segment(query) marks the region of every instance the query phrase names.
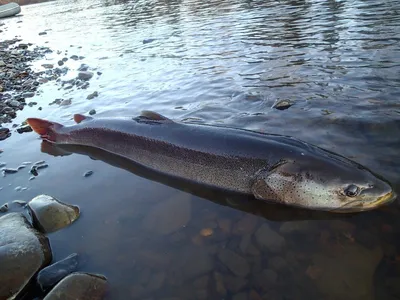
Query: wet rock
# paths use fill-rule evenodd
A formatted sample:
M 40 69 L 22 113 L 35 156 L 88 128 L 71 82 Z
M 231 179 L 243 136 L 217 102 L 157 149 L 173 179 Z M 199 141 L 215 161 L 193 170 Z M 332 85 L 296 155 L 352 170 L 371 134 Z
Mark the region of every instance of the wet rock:
M 223 264 L 234 274 L 237 276 L 241 277 L 245 277 L 250 271 L 250 267 L 248 263 L 244 258 L 232 251 L 228 249 L 221 249 L 218 254 L 218 257 Z
M 285 245 L 285 239 L 280 235 L 276 232 L 271 229 L 265 222 L 256 232 L 255 235 L 257 241 L 260 246 L 266 249 L 271 252 L 276 253 L 280 252 L 283 248 Z
M 46 69 L 51 69 L 55 66 L 52 64 L 42 64 L 42 67 Z
M 11 107 L 15 107 L 13 108 L 18 107 L 21 105 L 20 102 L 17 101 L 17 100 L 11 99 L 13 100 L 7 101 L 7 104 Z
M 13 299 L 15 295 L 18 295 L 24 287 L 28 284 L 39 269 L 50 263 L 52 256 L 48 240 L 45 236 L 34 229 L 23 215 L 19 213 L 10 213 L 0 218 L 0 299 Z
M 7 128 L 0 128 L 0 140 L 4 140 L 11 136 L 11 133 L 9 129 Z
M 90 67 L 86 64 L 81 64 L 79 68 L 78 67 L 78 71 L 83 71 L 84 72 L 88 70 L 89 68 Z
M 98 92 L 97 91 L 93 92 L 93 93 L 88 95 L 87 98 L 89 100 L 91 100 L 95 98 L 96 97 L 98 97 Z
M 87 81 L 91 79 L 92 78 L 94 74 L 92 72 L 86 71 L 82 71 L 78 73 L 78 78 L 81 80 Z
M 103 299 L 107 291 L 108 286 L 107 281 L 105 277 L 101 275 L 95 274 L 77 272 L 69 275 L 58 283 L 49 293 L 43 300 L 60 300 L 69 299 L 92 300 L 98 300 Z
M 40 32 L 39 35 L 47 35 L 47 32 L 43 31 L 45 32 Z
M 188 280 L 205 274 L 209 272 L 213 269 L 213 261 L 209 254 L 208 254 L 207 250 L 201 247 L 192 246 L 188 246 L 183 248 L 177 260 L 174 265 L 176 266 L 177 270 L 180 270 L 183 274 L 185 279 Z
M 258 218 L 255 216 L 251 214 L 245 214 L 235 225 L 233 229 L 233 233 L 240 235 L 245 234 L 252 234 L 256 228 L 258 223 Z
M 20 206 L 24 206 L 28 203 L 26 201 L 20 200 L 13 200 L 12 203 L 15 204 L 16 204 Z
M 75 60 L 79 60 L 79 57 L 76 55 L 72 55 L 70 58 L 70 59 Z
M 9 208 L 8 203 L 3 204 L 0 208 L 0 213 L 4 213 L 8 211 Z
M 93 173 L 94 172 L 90 170 L 90 171 L 85 172 L 83 176 L 86 177 L 88 177 L 92 175 Z
M 355 243 L 350 242 L 341 245 L 343 246 L 339 252 L 330 250 L 326 253 L 317 253 L 312 256 L 313 265 L 311 267 L 319 272 L 314 272 L 314 283 L 321 293 L 332 299 L 366 300 L 370 300 L 374 299 L 374 292 L 373 277 L 376 269 L 383 256 L 383 251 L 379 246 L 372 249 L 368 249 Z
M 72 99 L 66 99 L 64 100 L 58 105 L 63 106 L 67 106 L 71 104 L 72 103 Z
M 78 207 L 73 205 L 68 205 L 59 201 L 51 196 L 45 195 L 39 195 L 28 202 L 28 206 L 35 221 L 38 225 L 38 227 L 46 233 L 54 232 L 71 224 L 78 219 L 80 212 Z
M 38 170 L 43 169 L 48 167 L 48 163 L 47 165 L 44 161 L 41 161 L 37 162 L 31 167 L 30 172 L 32 175 L 36 176 L 40 175 L 38 173 Z
M 223 277 L 220 273 L 216 272 L 214 274 L 214 279 L 216 287 L 216 289 L 217 293 L 223 297 L 225 297 L 227 293 L 227 291 L 224 284 Z
M 29 98 L 34 97 L 35 93 L 33 92 L 25 92 L 27 93 L 23 93 L 22 96 L 22 97 L 27 98 Z
M 155 38 L 147 38 L 149 39 L 145 39 L 143 40 L 143 44 L 151 43 L 152 42 L 156 40 Z
M 56 63 L 60 66 L 64 65 L 64 61 L 62 60 L 60 60 Z
M 147 231 L 163 235 L 167 235 L 172 233 L 176 231 L 184 226 L 189 222 L 191 215 L 191 201 L 190 196 L 185 194 L 160 202 L 154 206 L 150 213 L 145 216 L 142 222 L 142 227 Z
M 96 114 L 96 110 L 94 109 L 93 109 L 89 111 L 89 115 L 95 115 Z
M 228 275 L 229 276 L 224 276 L 224 283 L 228 291 L 235 293 L 239 292 L 240 291 L 246 287 L 248 283 L 248 280 L 242 277 L 236 277 Z
M 271 268 L 272 269 L 278 272 L 287 270 L 288 266 L 288 265 L 285 259 L 279 256 L 276 256 L 269 259 L 269 265 Z
M 31 132 L 33 131 L 31 127 L 28 125 L 24 126 L 23 126 L 16 129 L 18 133 L 22 134 L 21 133 Z
M 44 291 L 46 291 L 58 283 L 62 279 L 76 270 L 79 264 L 79 258 L 78 254 L 74 253 L 67 257 L 43 269 L 39 272 L 37 277 L 37 281 L 40 287 Z
M 272 107 L 273 108 L 280 110 L 285 110 L 289 108 L 294 105 L 294 102 L 289 100 L 280 100 L 276 102 L 275 102 Z

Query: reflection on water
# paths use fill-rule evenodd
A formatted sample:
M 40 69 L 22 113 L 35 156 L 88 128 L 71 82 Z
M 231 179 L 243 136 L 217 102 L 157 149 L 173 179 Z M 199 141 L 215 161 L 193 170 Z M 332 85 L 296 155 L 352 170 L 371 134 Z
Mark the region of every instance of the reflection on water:
M 84 63 L 104 74 L 91 80 L 89 90 L 59 90 L 50 84 L 43 86 L 43 93 L 35 99 L 44 110 L 25 109 L 15 121 L 21 121 L 28 116 L 39 116 L 70 125 L 72 113 L 84 113 L 94 108 L 102 116 L 123 115 L 136 116 L 141 109 L 151 109 L 178 120 L 194 118 L 200 122 L 213 123 L 290 135 L 346 155 L 388 178 L 400 193 L 399 167 L 400 131 L 399 79 L 400 1 L 283 0 L 279 1 L 224 0 L 198 1 L 187 0 L 151 1 L 76 0 L 67 2 L 55 1 L 24 7 L 22 18 L 4 20 L 9 29 L 1 34 L 0 40 L 19 35 L 28 41 L 49 46 L 56 51 L 46 57 L 46 62 L 55 63 L 64 56 L 78 55 L 86 57 L 80 62 L 69 60 L 65 65 L 73 69 Z M 394 299 L 399 297 L 399 211 L 397 203 L 377 211 L 348 215 L 335 215 L 291 209 L 204 189 L 151 174 L 120 158 L 87 148 L 63 149 L 75 154 L 58 156 L 42 152 L 36 134 L 14 135 L 0 146 L 4 151 L 0 158 L 12 168 L 24 161 L 46 160 L 50 167 L 42 170 L 35 180 L 29 182 L 30 175 L 22 171 L 1 179 L 1 203 L 16 199 L 28 200 L 39 194 L 47 193 L 63 201 L 80 205 L 82 217 L 72 226 L 49 236 L 57 260 L 75 251 L 88 257 L 83 270 L 106 274 L 111 284 L 110 299 Z M 294 101 L 294 105 L 283 112 L 270 107 L 282 98 Z M 71 107 L 47 106 L 54 98 L 73 98 Z M 98 90 L 99 97 L 87 101 L 86 95 Z M 82 177 L 87 170 L 95 172 L 89 178 Z M 45 29 L 51 29 L 45 37 L 37 34 Z M 29 189 L 15 192 L 17 186 Z

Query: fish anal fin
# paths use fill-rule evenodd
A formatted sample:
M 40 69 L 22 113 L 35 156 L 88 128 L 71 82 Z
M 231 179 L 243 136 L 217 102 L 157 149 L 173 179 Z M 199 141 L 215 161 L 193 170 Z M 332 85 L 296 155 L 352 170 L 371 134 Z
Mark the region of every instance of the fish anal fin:
M 160 114 L 153 111 L 147 110 L 145 110 L 141 112 L 140 117 L 143 117 L 150 120 L 159 121 L 173 122 L 172 120 Z
M 73 116 L 75 122 L 79 124 L 80 123 L 83 121 L 87 120 L 91 120 L 92 118 L 92 117 L 81 115 L 83 114 L 74 114 L 74 118 Z

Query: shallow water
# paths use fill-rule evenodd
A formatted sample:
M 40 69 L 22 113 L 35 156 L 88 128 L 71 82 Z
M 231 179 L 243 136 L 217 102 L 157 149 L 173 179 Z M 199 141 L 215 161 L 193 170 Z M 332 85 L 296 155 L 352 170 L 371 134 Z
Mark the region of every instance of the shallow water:
M 142 109 L 153 110 L 177 120 L 192 118 L 203 122 L 291 135 L 350 157 L 388 178 L 400 193 L 400 106 L 399 99 L 400 45 L 400 1 L 343 1 L 325 0 L 303 1 L 136 1 L 78 1 L 47 2 L 23 7 L 23 16 L 4 20 L 8 28 L 0 38 L 5 39 L 20 36 L 27 42 L 48 46 L 56 51 L 45 59 L 54 64 L 64 56 L 79 55 L 86 57 L 80 61 L 69 60 L 65 65 L 71 68 L 66 79 L 76 77 L 75 69 L 83 62 L 103 75 L 93 77 L 87 90 L 60 90 L 52 83 L 41 85 L 42 93 L 34 98 L 44 110 L 26 107 L 14 121 L 19 123 L 29 116 L 41 117 L 71 125 L 73 113 L 86 113 L 95 107 L 98 116 L 136 116 Z M 395 287 L 399 282 L 399 211 L 397 202 L 387 208 L 354 216 L 334 216 L 273 206 L 187 186 L 169 181 L 160 182 L 149 174 L 140 172 L 126 161 L 100 153 L 84 155 L 53 156 L 40 151 L 41 143 L 34 133 L 16 134 L 1 143 L 0 160 L 15 168 L 24 161 L 46 160 L 49 165 L 32 182 L 26 169 L 1 179 L 1 203 L 17 199 L 28 200 L 44 192 L 65 202 L 80 205 L 82 217 L 70 227 L 49 235 L 56 260 L 78 251 L 87 258 L 82 270 L 106 274 L 110 283 L 109 299 L 283 299 L 394 299 L 400 295 Z M 261 246 L 263 235 L 267 240 L 284 241 L 278 252 Z M 283 99 L 295 101 L 293 106 L 283 111 L 271 108 L 275 101 Z M 72 99 L 72 105 L 65 107 L 47 104 L 60 97 Z M 89 101 L 85 97 L 97 90 L 100 96 Z M 201 236 L 201 229 L 213 229 L 210 236 Z M 95 172 L 87 179 L 82 175 L 90 169 Z M 16 186 L 27 187 L 25 191 L 15 191 Z M 34 64 L 39 71 L 43 60 Z M 47 35 L 37 35 L 48 28 Z M 143 43 L 147 38 L 155 41 Z M 265 230 L 266 223 L 272 231 Z

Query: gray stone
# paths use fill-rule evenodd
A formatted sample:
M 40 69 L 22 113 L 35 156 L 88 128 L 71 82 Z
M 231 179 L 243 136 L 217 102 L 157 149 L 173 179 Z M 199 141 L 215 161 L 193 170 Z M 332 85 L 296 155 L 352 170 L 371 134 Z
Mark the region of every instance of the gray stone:
M 27 93 L 23 93 L 22 96 L 22 97 L 27 98 L 29 98 L 34 97 L 35 93 L 33 92 L 25 92 Z
M 37 277 L 37 281 L 40 287 L 43 291 L 47 291 L 48 289 L 52 287 L 65 277 L 70 274 L 76 270 L 79 264 L 79 258 L 78 254 L 74 253 L 67 257 L 43 269 L 39 272 Z
M 40 32 L 39 35 L 47 35 L 47 32 Z
M 270 228 L 265 222 L 256 232 L 255 235 L 257 241 L 260 246 L 270 251 L 271 252 L 276 253 L 281 251 L 285 245 L 285 239 L 280 235 L 271 229 Z
M 60 66 L 64 65 L 64 61 L 62 60 L 60 60 L 56 63 Z
M 42 67 L 46 69 L 51 69 L 55 66 L 52 64 L 42 64 Z
M 88 95 L 87 98 L 89 100 L 91 100 L 95 98 L 96 97 L 98 97 L 98 92 L 97 91 L 93 92 L 93 93 Z
M 248 263 L 244 258 L 232 251 L 228 249 L 221 249 L 218 254 L 218 257 L 223 264 L 229 268 L 231 272 L 237 276 L 245 277 L 250 271 L 250 267 Z
M 43 300 L 63 300 L 67 299 L 92 300 L 98 300 L 103 299 L 107 291 L 108 286 L 107 281 L 105 277 L 101 275 L 95 274 L 77 272 L 69 275 L 58 283 L 46 296 Z
M 81 80 L 86 80 L 84 81 L 90 80 L 93 76 L 94 74 L 92 72 L 86 71 L 82 71 L 78 73 L 78 78 Z
M 182 249 L 182 253 L 177 258 L 176 266 L 178 270 L 180 270 L 183 274 L 185 279 L 189 280 L 196 277 L 203 275 L 209 272 L 213 269 L 213 262 L 211 258 L 206 249 L 199 247 L 195 247 L 190 245 Z
M 18 107 L 22 104 L 16 100 L 12 99 L 12 100 L 7 101 L 7 104 L 11 107 L 17 108 Z
M 33 228 L 21 213 L 10 213 L 0 218 L 0 299 L 12 299 L 21 292 L 21 291 L 31 280 L 38 270 L 50 263 L 52 256 L 48 239 L 42 234 Z
M 154 205 L 152 210 L 145 216 L 142 222 L 142 228 L 150 232 L 165 235 L 171 234 L 184 226 L 189 222 L 191 215 L 191 199 L 189 195 L 184 194 L 181 196 L 175 196 L 169 199 L 161 201 L 155 205 Z
M 6 64 L 5 65 L 4 61 L 0 60 L 0 67 L 4 67 Z
M 93 115 L 96 114 L 96 110 L 94 109 L 93 109 L 89 111 L 89 115 Z
M 28 204 L 30 210 L 34 219 L 38 226 L 43 232 L 48 233 L 56 231 L 69 225 L 78 219 L 80 212 L 78 206 L 69 205 L 65 204 L 50 196 L 46 195 L 39 195 L 31 200 Z

